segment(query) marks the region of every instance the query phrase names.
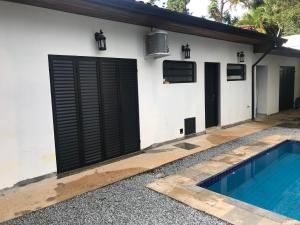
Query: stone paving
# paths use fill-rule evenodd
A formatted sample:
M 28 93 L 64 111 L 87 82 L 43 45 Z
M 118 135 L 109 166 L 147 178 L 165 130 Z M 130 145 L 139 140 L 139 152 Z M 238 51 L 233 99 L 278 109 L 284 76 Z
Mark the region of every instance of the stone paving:
M 273 135 L 271 135 L 257 141 L 242 146 L 228 153 L 225 153 L 214 157 L 209 160 L 200 163 L 173 175 L 158 180 L 152 183 L 147 185 L 147 187 L 158 192 L 166 195 L 194 208 L 207 213 L 235 225 L 247 224 L 252 225 L 279 225 L 296 224 L 300 225 L 300 222 L 288 218 L 254 206 L 235 200 L 231 198 L 208 190 L 197 186 L 197 184 L 212 176 L 217 174 L 241 162 L 286 140 L 300 140 L 300 136 Z
M 105 191 L 105 188 L 100 188 L 129 177 L 152 170 L 161 166 L 175 161 L 172 165 L 176 164 L 176 170 L 179 169 L 182 161 L 177 159 L 185 159 L 189 162 L 193 161 L 195 155 L 200 159 L 205 155 L 214 153 L 214 149 L 217 145 L 218 151 L 225 151 L 223 144 L 226 143 L 226 150 L 230 149 L 231 143 L 239 143 L 240 139 L 246 140 L 248 135 L 253 135 L 255 141 L 255 134 L 263 134 L 261 131 L 281 123 L 290 119 L 292 121 L 299 116 L 299 112 L 292 111 L 290 112 L 273 116 L 258 122 L 250 122 L 227 129 L 216 129 L 210 130 L 204 135 L 165 145 L 158 148 L 149 150 L 142 154 L 126 158 L 107 164 L 100 165 L 67 177 L 62 178 L 52 177 L 39 182 L 27 185 L 23 187 L 16 187 L 8 190 L 1 193 L 0 202 L 0 222 L 31 213 L 28 218 L 37 218 L 40 214 L 44 214 L 43 220 L 53 208 L 57 209 L 63 205 L 66 209 L 73 205 L 69 202 L 76 201 L 83 201 L 83 196 L 94 195 L 99 192 Z M 209 223 L 216 220 L 208 215 L 199 212 L 199 214 L 185 206 L 174 204 L 178 207 L 188 211 L 188 213 L 194 213 L 198 215 L 197 218 L 208 218 L 208 224 L 218 224 L 220 223 Z M 200 146 L 191 150 L 187 150 L 176 147 L 174 145 L 182 142 L 186 142 Z M 142 188 L 148 195 L 152 195 L 144 186 L 153 181 L 148 177 L 151 172 L 139 175 L 144 178 L 145 183 L 136 185 L 145 185 L 137 188 Z M 159 201 L 162 204 L 173 204 L 175 203 L 168 198 L 161 197 Z M 36 220 L 35 223 L 28 223 L 26 217 L 21 217 L 19 221 L 26 220 L 25 224 L 39 224 Z M 85 209 L 79 208 L 87 213 L 91 210 L 89 206 L 84 205 Z M 133 195 L 131 201 L 137 202 L 144 207 L 143 201 L 139 203 L 140 199 L 135 200 Z M 60 215 L 63 218 L 67 215 L 56 212 L 55 218 Z M 113 215 L 113 218 L 119 218 L 119 215 Z M 89 199 L 92 207 L 94 202 Z M 44 210 L 39 210 L 45 207 L 50 207 Z M 136 215 L 136 219 L 143 219 Z M 106 188 L 116 187 L 111 185 Z M 23 223 L 13 223 L 11 224 L 24 224 Z M 38 210 L 35 214 L 31 212 Z M 124 183 L 129 182 L 126 179 Z M 113 206 L 115 203 L 111 200 Z M 165 223 L 156 223 L 160 225 Z M 169 164 L 166 168 L 170 168 Z M 91 193 L 83 194 L 87 192 Z
M 6 222 L 2 225 L 43 225 L 47 224 L 68 225 L 91 225 L 114 224 L 121 225 L 125 224 L 158 225 L 192 225 L 196 224 L 207 225 L 227 225 L 228 223 L 210 215 L 174 200 L 166 195 L 158 193 L 146 187 L 147 185 L 165 177 L 179 173 L 202 162 L 207 161 L 217 156 L 229 153 L 234 150 L 246 145 L 252 146 L 252 143 L 269 136 L 278 135 L 287 136 L 292 135 L 296 135 L 300 136 L 300 130 L 274 127 L 239 138 L 211 148 L 207 151 L 203 151 L 173 162 L 148 172 L 137 175 L 96 190 L 85 193 L 68 200 L 50 206 Z M 249 220 L 245 220 L 243 224 L 248 225 Z

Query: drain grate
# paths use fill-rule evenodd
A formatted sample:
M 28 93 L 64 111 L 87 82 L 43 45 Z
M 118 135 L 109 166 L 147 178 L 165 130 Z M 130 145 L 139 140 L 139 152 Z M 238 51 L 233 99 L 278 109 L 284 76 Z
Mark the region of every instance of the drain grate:
M 192 144 L 184 142 L 182 143 L 180 143 L 173 146 L 187 150 L 190 150 L 198 147 L 200 146 Z

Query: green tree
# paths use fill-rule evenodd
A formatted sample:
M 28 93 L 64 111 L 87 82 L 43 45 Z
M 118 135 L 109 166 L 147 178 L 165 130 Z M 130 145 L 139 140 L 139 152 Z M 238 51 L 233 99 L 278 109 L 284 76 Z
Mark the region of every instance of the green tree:
M 251 10 L 240 19 L 240 20 L 235 24 L 239 26 L 248 25 L 254 26 L 257 31 L 267 33 L 274 35 L 278 32 L 279 29 L 282 30 L 284 35 L 289 35 L 296 34 L 300 33 L 300 2 L 297 0 L 264 0 L 264 2 Z
M 189 10 L 187 8 L 188 3 L 189 5 L 190 0 L 168 0 L 167 3 L 167 9 L 168 9 L 182 13 L 189 14 Z
M 253 9 L 258 7 L 263 4 L 263 0 L 254 0 L 252 1 L 251 1 L 249 6 L 247 7 Z
M 234 17 L 229 13 L 231 12 L 227 11 L 224 13 L 223 19 L 224 23 L 228 24 L 229 25 L 235 25 L 233 24 L 237 23 L 238 19 L 238 17 Z
M 234 25 L 241 26 L 250 26 L 252 27 L 259 32 L 264 33 L 266 33 L 264 21 L 262 18 L 262 17 L 264 14 L 265 9 L 262 7 L 261 7 L 254 10 L 251 10 L 239 19 Z
M 211 19 L 212 17 L 215 21 L 219 22 L 223 22 L 224 13 L 222 12 L 223 6 L 222 8 L 220 4 L 219 6 L 218 0 L 211 0 L 211 1 L 208 7 L 208 12 L 210 16 Z M 224 6 L 224 4 L 221 5 Z
M 230 14 L 230 9 L 231 9 L 239 4 L 241 4 L 248 8 L 252 7 L 252 5 L 256 3 L 259 0 L 211 0 L 209 6 L 208 5 L 208 10 L 210 18 L 214 19 L 215 21 L 229 24 L 233 24 L 237 19 L 236 17 L 232 17 Z

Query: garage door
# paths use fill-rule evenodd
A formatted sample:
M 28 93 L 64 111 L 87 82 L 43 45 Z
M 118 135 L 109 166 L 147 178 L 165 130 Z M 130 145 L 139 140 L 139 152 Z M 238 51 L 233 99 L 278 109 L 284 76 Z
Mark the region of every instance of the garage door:
M 51 55 L 49 59 L 54 124 L 57 164 L 57 169 L 59 173 L 71 170 L 95 163 L 140 150 L 139 124 L 138 103 L 137 72 L 137 67 L 136 60 L 130 59 L 97 58 L 85 57 L 63 56 L 55 56 Z
M 280 88 L 279 107 L 280 111 L 285 110 L 287 110 L 293 108 L 294 102 L 294 92 L 295 72 L 295 67 L 291 67 L 283 66 L 281 67 L 280 68 Z

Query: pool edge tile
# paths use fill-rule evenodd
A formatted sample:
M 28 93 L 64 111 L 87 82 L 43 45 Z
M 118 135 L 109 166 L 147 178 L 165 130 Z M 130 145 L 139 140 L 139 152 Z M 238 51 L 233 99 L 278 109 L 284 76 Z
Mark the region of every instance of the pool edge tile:
M 214 157 L 208 160 L 202 162 L 177 173 L 155 181 L 147 185 L 148 188 L 152 190 L 168 196 L 193 208 L 211 215 L 235 225 L 247 224 L 262 225 L 285 225 L 300 224 L 300 222 L 284 216 L 255 206 L 208 190 L 197 186 L 196 185 L 213 176 L 227 170 L 227 169 L 252 157 L 259 154 L 264 151 L 275 146 L 283 141 L 293 139 L 300 140 L 300 137 L 296 136 L 274 135 L 270 135 L 250 144 L 242 146 L 231 151 Z M 226 162 L 222 161 L 222 157 L 228 157 L 231 156 L 233 161 Z M 252 219 L 248 220 L 250 216 Z

